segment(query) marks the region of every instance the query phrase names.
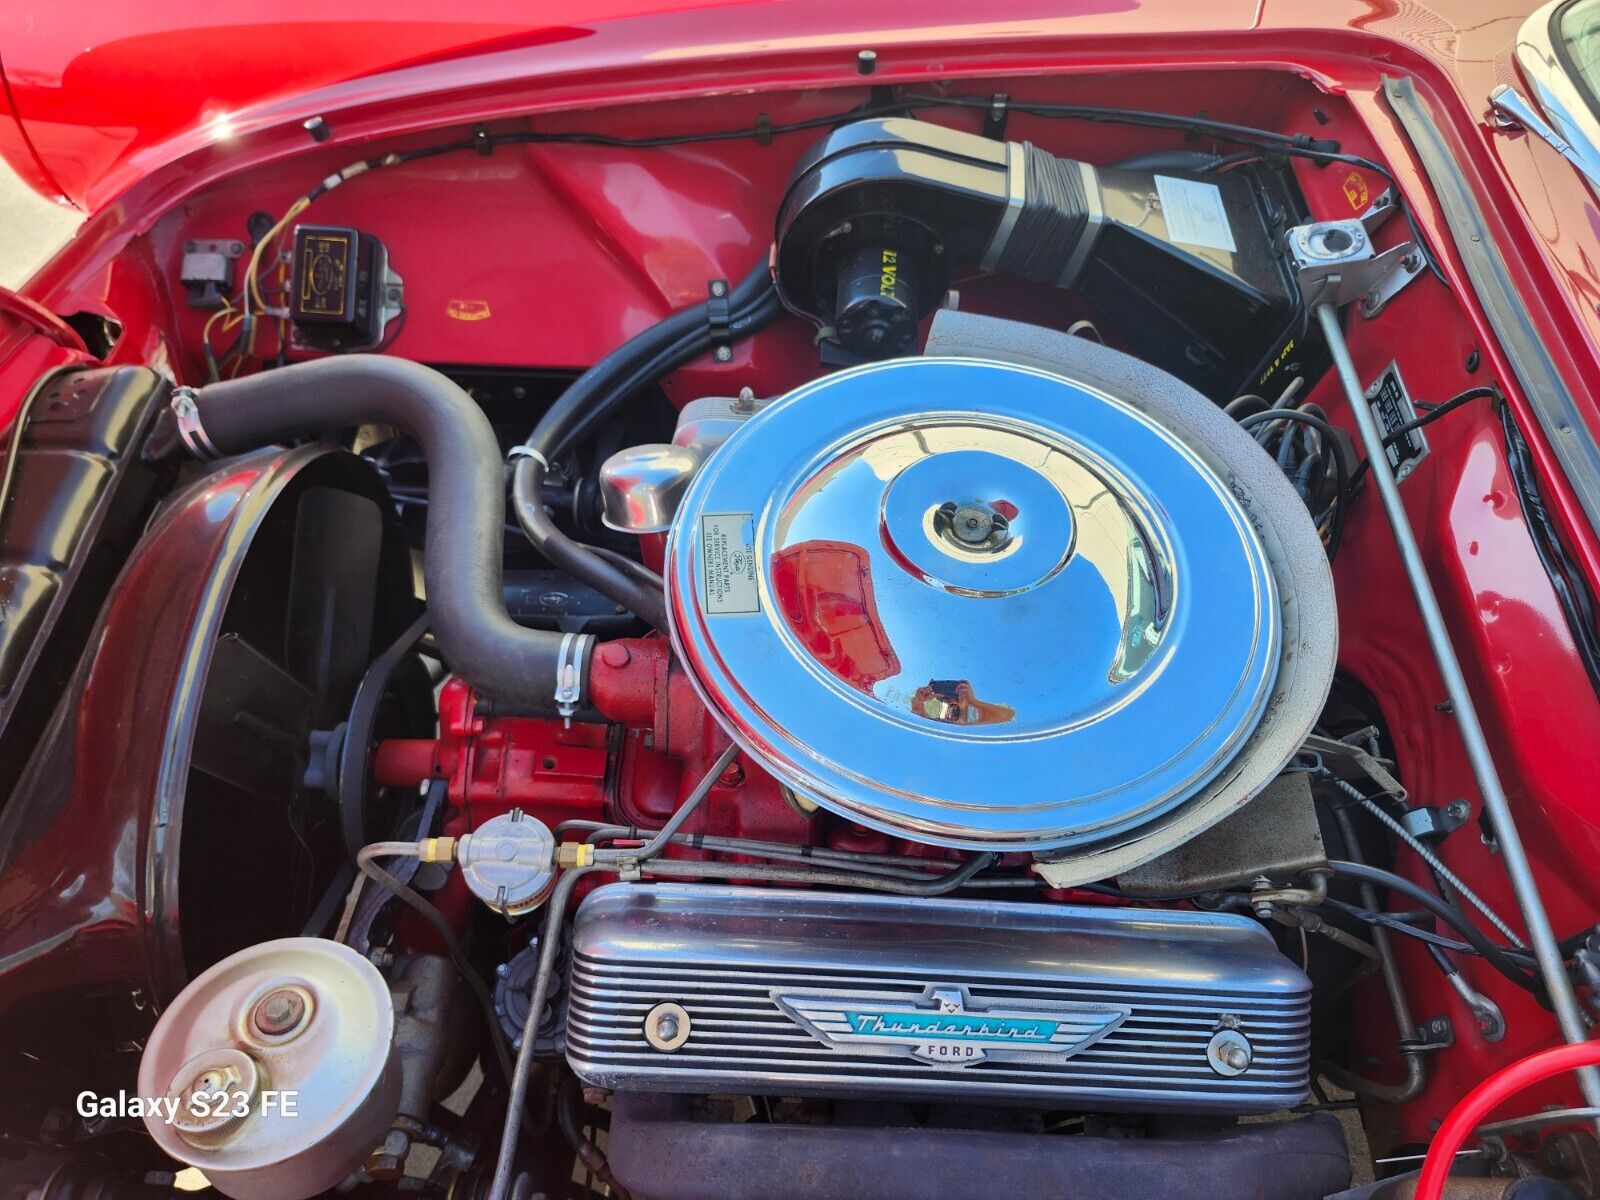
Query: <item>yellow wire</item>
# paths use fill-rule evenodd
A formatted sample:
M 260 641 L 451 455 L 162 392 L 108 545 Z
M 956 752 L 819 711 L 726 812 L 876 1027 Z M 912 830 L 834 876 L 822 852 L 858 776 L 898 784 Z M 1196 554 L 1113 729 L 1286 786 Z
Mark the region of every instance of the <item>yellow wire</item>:
M 202 340 L 209 349 L 212 329 L 218 320 L 235 312 L 225 296 L 222 300 L 222 308 L 210 316 L 203 326 Z
M 248 295 L 254 299 L 258 310 L 264 313 L 266 305 L 260 291 L 258 277 L 262 255 L 267 246 L 274 243 L 284 231 L 310 204 L 310 199 L 303 197 L 293 203 L 285 214 L 257 243 L 252 253 L 247 276 Z

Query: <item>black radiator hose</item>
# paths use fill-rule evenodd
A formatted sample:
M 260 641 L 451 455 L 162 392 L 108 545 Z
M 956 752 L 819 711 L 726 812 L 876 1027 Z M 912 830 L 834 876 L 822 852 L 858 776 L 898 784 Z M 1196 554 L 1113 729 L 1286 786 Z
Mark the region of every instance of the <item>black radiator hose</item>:
M 506 612 L 502 588 L 504 472 L 500 449 L 487 417 L 463 390 L 440 373 L 410 361 L 378 355 L 353 354 L 307 362 L 211 385 L 190 392 L 202 432 L 219 454 L 230 455 L 335 429 L 371 424 L 395 426 L 421 444 L 429 467 L 429 507 L 423 565 L 434 637 L 452 669 L 475 686 L 502 700 L 535 709 L 552 709 L 565 635 L 517 626 Z M 593 641 L 581 638 L 579 653 L 590 653 Z M 587 663 L 578 662 L 580 679 L 587 676 Z
M 549 517 L 541 496 L 546 466 L 630 396 L 713 347 L 713 301 L 677 311 L 624 343 L 577 379 L 541 418 L 516 459 L 512 487 L 513 509 L 518 522 L 532 544 L 548 561 L 626 606 L 664 633 L 668 627 L 663 596 L 564 535 Z M 780 316 L 782 309 L 766 263 L 758 263 L 717 307 L 726 310 L 727 337 L 731 340 L 747 337 Z

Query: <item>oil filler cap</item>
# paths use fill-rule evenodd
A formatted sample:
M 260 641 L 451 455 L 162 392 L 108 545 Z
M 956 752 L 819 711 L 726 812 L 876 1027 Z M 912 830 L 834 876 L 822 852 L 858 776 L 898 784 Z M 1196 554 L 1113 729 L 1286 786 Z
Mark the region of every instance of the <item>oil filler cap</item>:
M 739 743 L 799 794 L 865 825 L 922 841 L 967 848 L 1037 850 L 1102 842 L 1131 832 L 1180 804 L 1221 773 L 1262 717 L 1278 671 L 1281 631 L 1275 578 L 1252 526 L 1228 487 L 1177 434 L 1115 397 L 1057 374 L 977 359 L 909 358 L 842 371 L 793 392 L 745 423 L 708 461 L 689 488 L 670 536 L 667 570 L 673 644 L 709 707 Z

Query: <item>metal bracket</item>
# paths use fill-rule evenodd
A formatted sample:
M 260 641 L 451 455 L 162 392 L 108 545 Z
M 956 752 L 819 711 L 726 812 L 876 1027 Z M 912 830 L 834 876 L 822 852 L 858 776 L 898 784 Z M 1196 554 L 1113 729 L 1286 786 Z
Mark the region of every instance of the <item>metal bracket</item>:
M 1418 1029 L 1418 1035 L 1414 1040 L 1400 1042 L 1402 1053 L 1426 1054 L 1438 1052 L 1453 1047 L 1456 1041 L 1453 1023 L 1445 1016 L 1440 1015 L 1421 1022 Z
M 1403 803 L 1409 794 L 1392 774 L 1386 764 L 1359 746 L 1312 733 L 1306 738 L 1301 753 L 1317 756 L 1320 765 L 1338 778 L 1372 783 L 1385 795 Z
M 1377 315 L 1396 294 L 1426 269 L 1426 260 L 1415 242 L 1408 240 L 1381 252 L 1375 249 L 1370 233 L 1396 208 L 1392 202 L 1371 207 L 1362 217 L 1296 226 L 1287 231 L 1286 245 L 1307 309 L 1323 303 L 1341 307 L 1359 299 L 1362 313 L 1369 318 Z
M 714 360 L 718 362 L 729 362 L 732 356 L 731 312 L 729 302 L 729 287 L 727 279 L 716 279 L 709 282 L 708 289 L 707 315 Z
M 1006 92 L 997 92 L 992 95 L 989 107 L 985 113 L 983 133 L 985 137 L 1001 141 L 1005 141 L 1009 115 L 1010 94 Z
M 1401 825 L 1414 837 L 1422 841 L 1438 840 L 1453 832 L 1467 821 L 1471 814 L 1470 805 L 1464 800 L 1457 799 L 1444 806 L 1423 806 L 1405 810 L 1399 817 Z

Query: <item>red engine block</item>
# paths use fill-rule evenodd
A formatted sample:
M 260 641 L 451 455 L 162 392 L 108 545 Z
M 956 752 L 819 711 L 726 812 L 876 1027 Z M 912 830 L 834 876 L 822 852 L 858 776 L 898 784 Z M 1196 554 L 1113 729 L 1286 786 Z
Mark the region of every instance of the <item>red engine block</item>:
M 594 707 L 616 724 L 612 727 L 523 716 L 496 715 L 459 679 L 446 683 L 440 698 L 440 737 L 384 741 L 377 747 L 372 766 L 375 781 L 386 786 L 414 786 L 433 778 L 448 781 L 450 808 L 443 832 L 456 837 L 515 807 L 552 826 L 575 818 L 658 829 L 673 813 L 729 744 L 660 638 L 610 642 L 596 650 L 590 693 Z M 825 812 L 813 812 L 758 766 L 741 760 L 725 772 L 685 831 L 861 851 L 943 856 L 937 849 L 898 840 Z

